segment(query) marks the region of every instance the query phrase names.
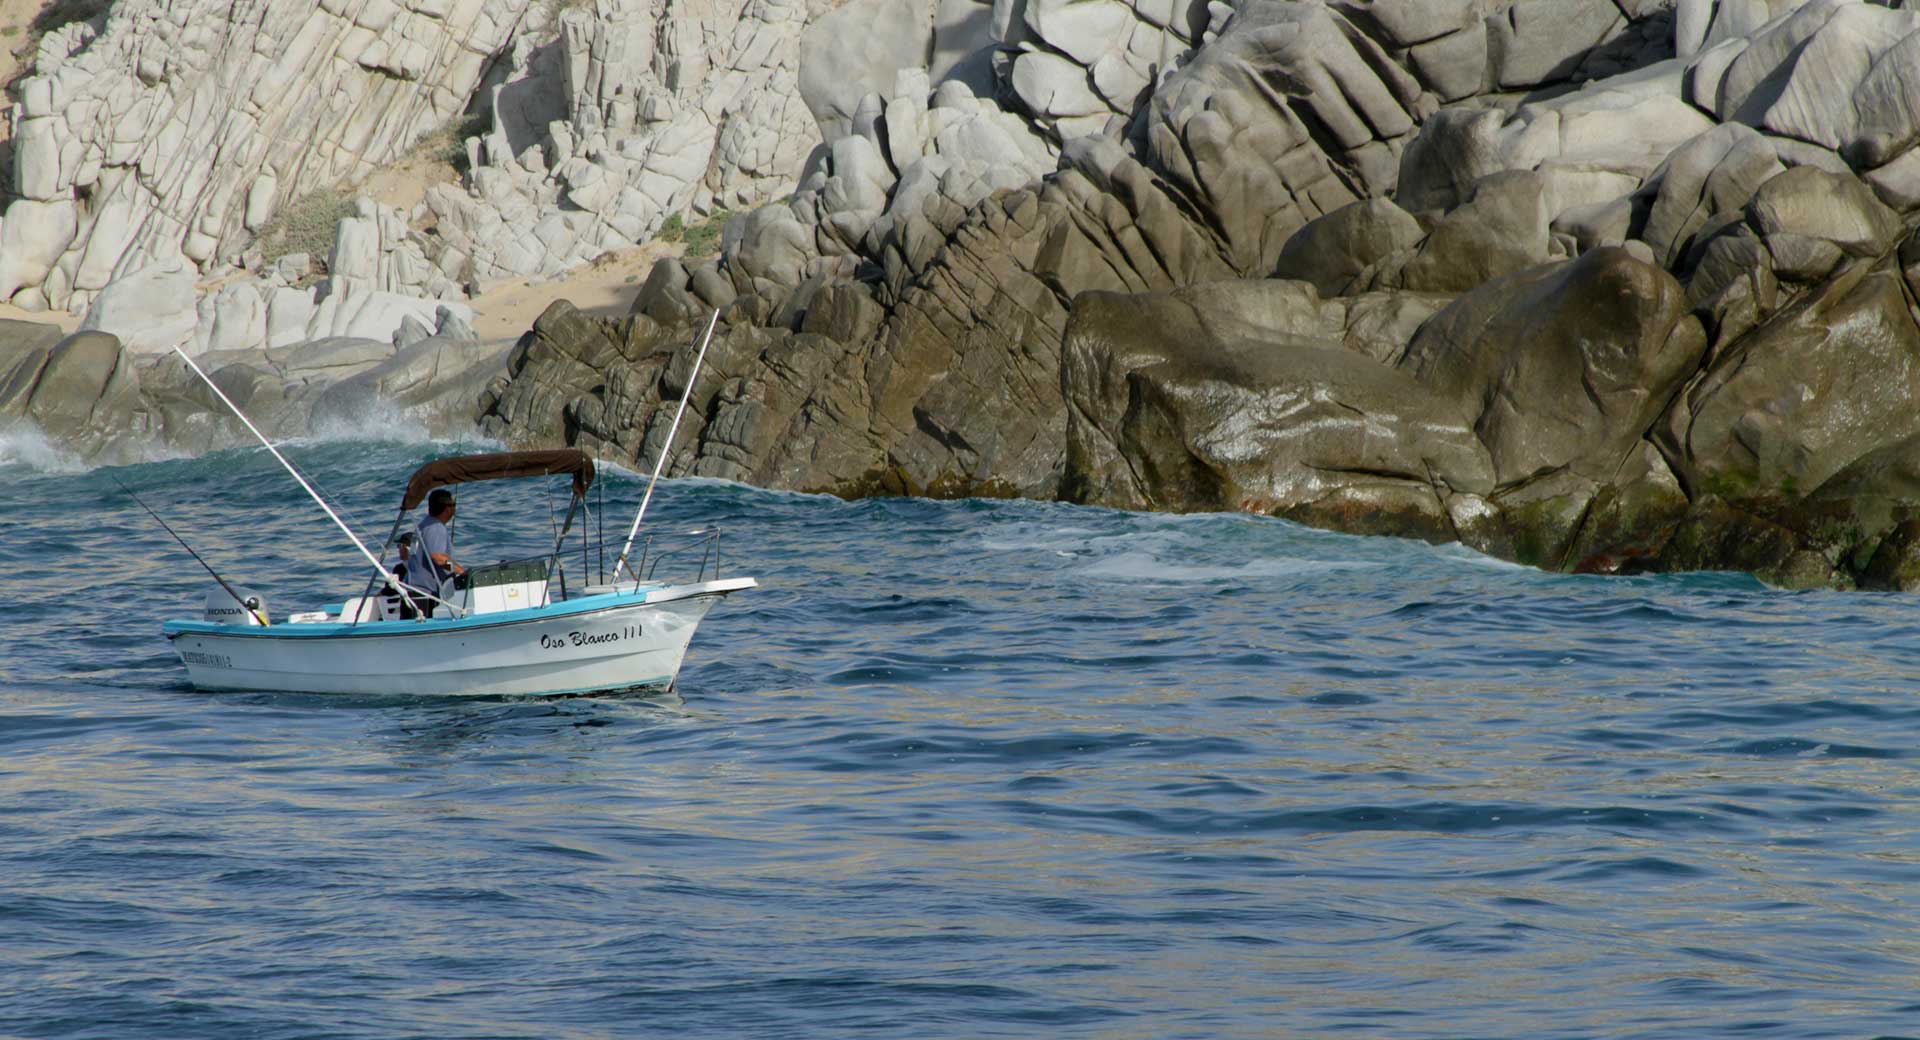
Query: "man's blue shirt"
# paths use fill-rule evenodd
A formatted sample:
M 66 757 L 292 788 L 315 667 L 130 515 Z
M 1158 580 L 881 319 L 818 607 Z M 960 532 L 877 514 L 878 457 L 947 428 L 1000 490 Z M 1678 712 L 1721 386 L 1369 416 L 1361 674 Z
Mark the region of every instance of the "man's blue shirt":
M 409 562 L 408 584 L 432 595 L 438 595 L 442 584 L 451 571 L 433 562 L 433 555 L 443 555 L 451 559 L 452 551 L 451 535 L 445 524 L 429 514 L 418 522 L 415 549 Z

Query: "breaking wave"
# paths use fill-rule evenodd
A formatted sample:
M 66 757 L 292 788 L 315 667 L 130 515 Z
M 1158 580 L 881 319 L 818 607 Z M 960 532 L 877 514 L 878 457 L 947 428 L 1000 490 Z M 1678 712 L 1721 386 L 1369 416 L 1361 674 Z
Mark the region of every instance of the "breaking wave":
M 316 416 L 307 435 L 288 439 L 286 443 L 371 442 L 394 444 L 429 444 L 477 441 L 492 445 L 499 443 L 483 437 L 477 431 L 457 437 L 433 433 L 424 418 L 410 409 L 385 400 L 372 399 L 365 403 L 349 409 Z
M 79 473 L 92 468 L 76 454 L 54 443 L 34 423 L 20 422 L 0 428 L 0 467 L 20 467 L 41 473 Z
M 1278 557 L 1236 564 L 1210 564 L 1170 561 L 1156 554 L 1144 553 L 1122 553 L 1101 559 L 1085 568 L 1081 573 L 1091 578 L 1176 583 L 1211 582 L 1238 582 L 1295 578 L 1341 571 L 1373 570 L 1386 566 L 1380 563 Z

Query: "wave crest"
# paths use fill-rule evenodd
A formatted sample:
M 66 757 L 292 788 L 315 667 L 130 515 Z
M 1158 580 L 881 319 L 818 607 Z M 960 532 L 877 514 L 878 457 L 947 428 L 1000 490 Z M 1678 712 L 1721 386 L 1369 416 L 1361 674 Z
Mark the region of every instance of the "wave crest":
M 79 455 L 52 442 L 36 424 L 22 420 L 0 427 L 0 467 L 20 467 L 43 473 L 82 473 L 91 468 Z

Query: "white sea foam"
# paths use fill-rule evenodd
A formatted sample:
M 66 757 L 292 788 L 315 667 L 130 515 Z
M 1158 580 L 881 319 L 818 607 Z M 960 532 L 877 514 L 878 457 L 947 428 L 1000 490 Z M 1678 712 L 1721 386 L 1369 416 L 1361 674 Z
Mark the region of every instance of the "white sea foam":
M 1084 550 L 1089 543 L 1095 540 L 1114 537 L 1110 533 L 1084 527 L 1056 526 L 1034 523 L 1015 523 L 1000 526 L 982 536 L 980 544 L 984 550 L 999 552 L 1038 550 L 1066 551 L 1073 556 L 1076 550 Z
M 74 453 L 51 442 L 35 424 L 19 422 L 0 428 L 0 466 L 19 466 L 45 473 L 80 473 L 91 468 Z
M 1127 552 L 1100 559 L 1079 571 L 1084 576 L 1101 579 L 1171 583 L 1277 580 L 1343 571 L 1379 570 L 1386 566 L 1382 563 L 1318 560 L 1284 557 L 1261 559 L 1235 565 L 1213 565 L 1197 562 L 1187 563 L 1173 562 L 1149 553 Z
M 351 441 L 375 441 L 408 444 L 424 444 L 446 439 L 434 436 L 422 420 L 405 409 L 384 401 L 376 401 L 349 414 L 332 413 L 319 417 L 314 421 L 308 434 L 290 443 L 321 443 Z
M 1432 547 L 1435 554 L 1450 561 L 1486 569 L 1508 571 L 1538 572 L 1536 568 L 1516 562 L 1499 559 L 1457 542 Z
M 307 434 L 273 439 L 276 447 L 309 447 L 318 445 L 348 443 L 455 446 L 460 450 L 489 451 L 505 450 L 501 442 L 481 435 L 477 429 L 458 435 L 432 432 L 425 421 L 402 408 L 383 401 L 357 414 L 329 416 L 317 422 Z M 82 473 L 103 465 L 132 465 L 190 459 L 198 456 L 160 440 L 135 443 L 128 440 L 115 440 L 99 457 L 90 462 L 75 451 L 49 438 L 36 424 L 20 421 L 0 427 L 0 466 L 18 466 L 46 473 Z M 265 451 L 250 438 L 212 450 Z
M 480 433 L 477 427 L 469 426 L 457 432 L 450 431 L 444 422 L 434 422 L 414 409 L 384 399 L 374 398 L 348 410 L 331 410 L 314 418 L 308 433 L 296 438 L 287 438 L 279 443 L 303 444 L 367 442 L 407 444 L 476 446 L 484 450 L 504 450 L 504 444 Z
M 765 488 L 727 478 L 703 476 L 689 476 L 669 477 L 663 474 L 661 479 L 663 484 L 670 482 L 679 486 L 703 486 L 740 489 L 756 495 L 800 501 L 818 501 L 831 504 L 845 504 L 845 500 L 827 493 L 798 491 L 776 488 Z M 643 473 L 630 469 L 618 462 L 595 458 L 596 467 L 602 472 L 613 471 L 643 486 L 651 477 L 651 468 Z

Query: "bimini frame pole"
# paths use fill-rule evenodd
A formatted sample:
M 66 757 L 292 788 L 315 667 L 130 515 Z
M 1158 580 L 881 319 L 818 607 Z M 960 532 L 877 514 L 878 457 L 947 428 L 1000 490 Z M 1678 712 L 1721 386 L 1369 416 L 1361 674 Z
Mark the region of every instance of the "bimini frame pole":
M 553 577 L 556 572 L 560 573 L 564 593 L 564 573 L 561 567 L 561 558 L 565 540 L 575 517 L 580 511 L 586 500 L 585 492 L 570 497 L 569 509 L 558 531 L 553 550 L 548 559 L 547 567 L 548 585 L 543 607 L 552 603 L 551 588 Z M 583 519 L 582 543 L 584 548 L 586 540 L 585 520 Z
M 407 511 L 403 509 L 399 512 L 382 548 L 380 558 L 383 562 L 386 552 L 392 547 L 402 528 Z M 362 596 L 363 599 L 370 599 L 380 584 L 380 572 L 376 573 L 370 577 Z M 417 612 L 419 607 L 404 590 L 396 587 L 395 591 Z M 359 625 L 364 609 L 350 622 L 355 625 Z
M 624 567 L 637 583 L 641 579 L 628 564 L 629 554 L 665 464 L 669 457 L 678 426 L 693 392 L 706 351 L 715 330 L 720 312 L 716 308 L 703 339 L 684 393 L 670 427 L 666 442 L 658 455 L 652 475 L 624 545 L 616 561 L 612 582 L 618 584 L 620 572 Z
M 398 578 L 385 568 L 381 560 L 375 557 L 329 505 L 277 448 L 178 345 L 173 349 L 196 374 L 283 466 L 383 577 L 397 588 L 403 588 Z

